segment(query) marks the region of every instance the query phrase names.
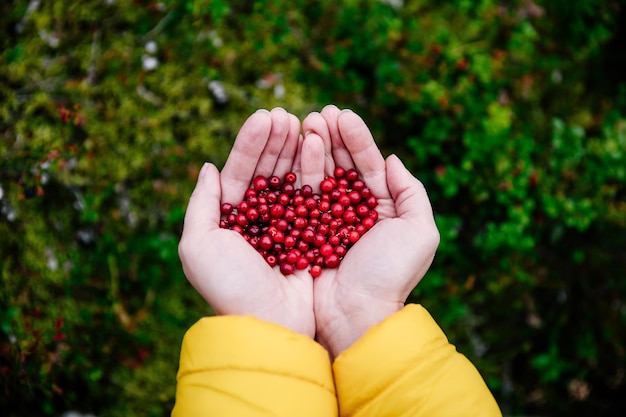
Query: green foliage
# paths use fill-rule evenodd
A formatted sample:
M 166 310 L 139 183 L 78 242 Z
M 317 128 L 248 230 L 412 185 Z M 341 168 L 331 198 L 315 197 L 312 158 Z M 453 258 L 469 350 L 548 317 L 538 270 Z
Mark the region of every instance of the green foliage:
M 282 106 L 301 116 L 330 102 L 357 110 L 367 120 L 385 154 L 397 152 L 428 187 L 443 240 L 433 267 L 410 299 L 425 304 L 457 345 L 479 367 L 507 415 L 615 415 L 624 412 L 626 315 L 624 296 L 626 205 L 626 93 L 623 22 L 626 2 L 577 1 L 376 1 L 141 1 L 31 2 L 20 0 L 2 3 L 0 77 L 0 349 L 0 408 L 10 415 L 57 415 L 71 408 L 100 415 L 168 415 L 174 400 L 175 373 L 182 334 L 208 307 L 184 280 L 177 256 L 177 242 L 186 203 L 202 161 L 223 162 L 241 122 L 255 109 Z

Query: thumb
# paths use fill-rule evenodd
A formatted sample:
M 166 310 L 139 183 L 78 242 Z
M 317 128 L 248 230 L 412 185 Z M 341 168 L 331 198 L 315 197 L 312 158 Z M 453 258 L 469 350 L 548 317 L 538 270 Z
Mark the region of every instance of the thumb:
M 395 203 L 398 217 L 410 220 L 425 221 L 434 223 L 434 217 L 432 207 L 425 189 L 422 183 L 410 173 L 399 158 L 395 155 L 391 155 L 386 159 L 387 185 L 390 193 Z
M 199 173 L 196 186 L 190 198 L 184 220 L 183 235 L 191 235 L 197 233 L 204 233 L 219 227 L 220 215 L 220 200 L 221 196 L 220 175 L 218 170 L 213 164 L 206 162 L 202 167 Z

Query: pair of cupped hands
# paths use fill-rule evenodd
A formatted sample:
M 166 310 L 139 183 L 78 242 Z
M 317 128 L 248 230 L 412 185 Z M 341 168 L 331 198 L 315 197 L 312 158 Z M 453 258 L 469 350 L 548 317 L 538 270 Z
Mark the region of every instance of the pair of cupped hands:
M 230 154 L 221 172 L 213 164 L 205 163 L 201 169 L 187 208 L 179 253 L 186 277 L 218 315 L 248 315 L 283 326 L 316 339 L 334 357 L 358 340 L 368 329 L 401 309 L 410 293 L 423 277 L 432 263 L 439 240 L 432 209 L 424 187 L 405 167 L 395 154 L 384 159 L 364 121 L 354 112 L 329 105 L 320 112 L 310 113 L 301 124 L 297 117 L 280 108 L 257 111 L 248 118 L 239 131 Z M 348 252 L 337 269 L 324 269 L 320 277 L 313 279 L 307 270 L 296 270 L 293 275 L 284 277 L 277 267 L 270 267 L 259 253 L 237 232 L 219 227 L 221 202 L 229 202 L 235 205 L 241 202 L 254 176 L 282 176 L 291 170 L 299 176 L 297 186 L 308 184 L 317 192 L 324 177 L 332 174 L 336 166 L 355 168 L 378 200 L 379 221 Z

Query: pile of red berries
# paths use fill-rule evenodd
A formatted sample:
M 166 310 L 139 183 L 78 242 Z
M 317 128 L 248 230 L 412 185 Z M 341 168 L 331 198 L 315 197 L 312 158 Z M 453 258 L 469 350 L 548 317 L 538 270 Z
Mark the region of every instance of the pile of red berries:
M 314 193 L 310 184 L 295 189 L 296 173 L 288 172 L 282 179 L 277 176 L 266 177 L 262 176 L 255 177 L 242 202 L 235 206 L 229 203 L 222 203 L 220 227 L 238 232 L 259 252 L 271 267 L 278 265 L 283 276 L 293 274 L 295 270 L 304 270 L 310 267 L 309 273 L 314 277 L 319 277 L 323 268 L 337 268 L 351 246 L 373 227 L 379 215 L 375 209 L 378 203 L 377 199 L 359 176 L 356 170 L 337 167 L 333 176 L 326 177 L 320 184 L 321 193 Z

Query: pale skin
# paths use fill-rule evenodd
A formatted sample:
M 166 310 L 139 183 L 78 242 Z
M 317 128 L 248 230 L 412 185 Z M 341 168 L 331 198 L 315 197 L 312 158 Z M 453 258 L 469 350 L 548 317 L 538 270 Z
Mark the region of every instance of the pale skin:
M 219 315 L 251 315 L 286 327 L 316 339 L 334 358 L 365 334 L 368 329 L 401 309 L 412 289 L 417 285 L 431 265 L 439 240 L 431 206 L 424 187 L 404 166 L 396 156 L 383 157 L 364 121 L 351 111 L 327 105 L 321 112 L 312 113 L 302 121 L 302 136 L 298 119 L 281 108 L 255 113 L 248 118 L 240 130 L 228 159 L 221 172 L 212 164 L 204 164 L 188 206 L 179 251 L 184 271 L 190 282 Z M 376 225 L 351 248 L 337 269 L 325 269 L 319 278 L 313 279 L 307 270 L 299 271 L 285 278 L 277 267 L 273 268 L 236 232 L 219 228 L 221 202 L 239 203 L 255 175 L 283 175 L 290 170 L 296 173 L 300 184 L 309 184 L 318 192 L 320 180 L 331 174 L 336 166 L 356 169 L 378 199 L 379 220 Z

